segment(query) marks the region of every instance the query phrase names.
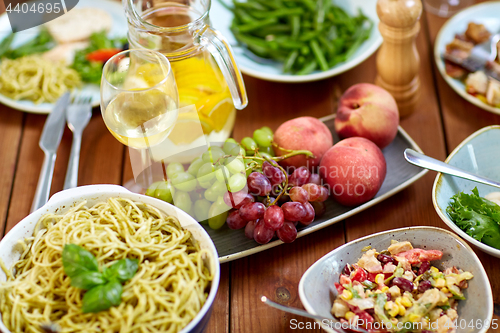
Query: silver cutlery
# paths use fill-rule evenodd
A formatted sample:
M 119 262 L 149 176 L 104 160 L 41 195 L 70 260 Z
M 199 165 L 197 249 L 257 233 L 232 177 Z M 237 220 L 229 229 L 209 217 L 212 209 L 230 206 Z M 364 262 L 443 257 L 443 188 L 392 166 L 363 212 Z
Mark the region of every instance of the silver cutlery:
M 344 324 L 345 327 L 342 326 L 339 320 L 331 317 L 330 318 L 311 314 L 305 311 L 300 309 L 279 304 L 270 300 L 265 296 L 261 296 L 261 301 L 265 304 L 272 307 L 277 309 L 283 311 L 297 315 L 320 321 L 327 326 L 331 326 L 333 324 L 336 331 L 343 331 L 342 328 L 346 328 L 347 330 L 356 332 L 369 333 L 365 329 L 348 324 Z M 339 328 L 332 323 L 337 323 L 340 328 Z
M 404 157 L 408 162 L 417 166 L 431 170 L 440 172 L 484 184 L 489 185 L 500 188 L 500 182 L 486 178 L 453 166 L 433 158 L 420 153 L 414 150 L 410 149 L 406 149 L 404 152 Z
M 70 100 L 70 95 L 68 91 L 60 97 L 51 113 L 48 115 L 40 138 L 39 145 L 45 155 L 38 181 L 37 187 L 31 208 L 31 212 L 35 211 L 46 203 L 49 197 L 52 180 L 53 175 L 57 149 L 60 143 L 64 129 L 66 120 L 65 116 L 65 112 Z
M 87 125 L 92 115 L 91 97 L 81 97 L 75 97 L 72 103 L 68 106 L 66 114 L 67 122 L 68 126 L 73 134 L 73 138 L 69 161 L 64 184 L 64 189 L 67 189 L 77 187 L 80 153 L 82 137 L 83 131 Z

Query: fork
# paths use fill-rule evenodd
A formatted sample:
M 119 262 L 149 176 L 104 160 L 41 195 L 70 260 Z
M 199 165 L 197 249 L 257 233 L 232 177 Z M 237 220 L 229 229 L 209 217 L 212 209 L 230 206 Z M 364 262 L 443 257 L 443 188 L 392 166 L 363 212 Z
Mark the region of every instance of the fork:
M 64 184 L 64 189 L 67 189 L 77 187 L 80 152 L 83 131 L 87 125 L 92 115 L 91 97 L 84 97 L 80 96 L 74 98 L 72 102 L 68 107 L 66 117 L 68 126 L 73 133 L 73 139 L 67 171 Z

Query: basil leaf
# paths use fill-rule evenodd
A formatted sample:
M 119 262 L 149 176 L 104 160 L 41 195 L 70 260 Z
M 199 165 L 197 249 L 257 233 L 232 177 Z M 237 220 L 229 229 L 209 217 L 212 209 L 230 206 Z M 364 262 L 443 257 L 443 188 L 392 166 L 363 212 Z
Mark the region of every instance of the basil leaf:
M 138 259 L 128 259 L 123 259 L 118 261 L 114 264 L 108 268 L 104 270 L 104 277 L 109 280 L 116 279 L 123 283 L 132 278 L 136 273 L 138 269 Z
M 102 273 L 98 272 L 83 272 L 75 276 L 71 277 L 71 286 L 85 290 L 88 290 L 100 285 L 106 284 L 107 280 L 104 277 Z
M 121 302 L 121 297 L 123 290 L 122 286 L 120 282 L 116 280 L 112 280 L 106 284 L 97 286 L 93 288 L 86 292 L 83 298 L 82 303 L 82 313 L 96 313 L 102 311 L 107 310 L 113 306 L 118 306 Z
M 62 259 L 65 272 L 67 276 L 72 277 L 80 274 L 84 272 L 94 271 L 98 271 L 98 263 L 96 259 L 92 253 L 79 246 L 75 244 L 66 244 L 63 249 L 62 255 Z

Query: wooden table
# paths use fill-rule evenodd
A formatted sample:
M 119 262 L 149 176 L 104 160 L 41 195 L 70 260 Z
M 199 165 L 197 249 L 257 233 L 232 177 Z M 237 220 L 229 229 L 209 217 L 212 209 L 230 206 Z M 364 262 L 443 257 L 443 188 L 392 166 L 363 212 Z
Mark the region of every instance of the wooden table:
M 346 220 L 299 239 L 291 244 L 280 246 L 221 266 L 221 280 L 208 331 L 212 333 L 235 332 L 278 332 L 301 331 L 292 329 L 291 319 L 308 323 L 309 320 L 269 308 L 258 301 L 261 294 L 286 305 L 302 307 L 298 294 L 298 281 L 308 267 L 325 254 L 342 244 L 366 235 L 393 228 L 422 225 L 446 227 L 437 215 L 431 203 L 431 188 L 436 173 L 430 172 L 421 179 L 400 193 L 369 209 Z M 445 82 L 437 70 L 432 57 L 434 39 L 445 20 L 424 12 L 421 21 L 422 26 L 417 42 L 420 58 L 421 96 L 417 112 L 400 121 L 402 126 L 428 155 L 443 160 L 464 139 L 475 131 L 487 125 L 500 124 L 500 116 L 479 109 L 458 96 Z M 341 93 L 354 83 L 375 81 L 375 55 L 359 66 L 339 76 L 318 82 L 303 84 L 290 84 L 272 83 L 245 76 L 249 100 L 248 108 L 238 113 L 234 134 L 237 140 L 252 134 L 253 130 L 264 125 L 275 128 L 284 121 L 294 117 L 306 115 L 318 117 L 328 115 L 335 111 L 336 102 Z M 46 116 L 19 112 L 0 105 L 0 237 L 29 213 L 43 158 L 38 142 Z M 78 185 L 106 183 L 122 184 L 133 176 L 125 147 L 112 137 L 105 127 L 97 108 L 84 134 Z M 70 130 L 66 129 L 58 153 L 51 193 L 62 190 L 72 137 Z M 476 250 L 491 280 L 495 303 L 500 304 L 500 260 Z

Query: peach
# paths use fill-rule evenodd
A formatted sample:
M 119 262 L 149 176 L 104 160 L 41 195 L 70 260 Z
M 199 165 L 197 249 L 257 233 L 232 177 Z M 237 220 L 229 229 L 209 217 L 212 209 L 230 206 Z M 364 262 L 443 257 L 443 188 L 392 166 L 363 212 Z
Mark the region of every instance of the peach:
M 274 141 L 280 148 L 274 150 L 279 157 L 290 152 L 286 150 L 307 150 L 313 152 L 314 158 L 310 158 L 305 155 L 299 155 L 288 158 L 280 162 L 281 166 L 299 168 L 297 167 L 305 166 L 311 169 L 318 166 L 324 153 L 333 145 L 333 138 L 331 132 L 325 124 L 316 118 L 312 117 L 299 117 L 285 122 L 278 127 L 274 134 Z
M 381 149 L 371 141 L 361 137 L 353 137 L 342 140 L 329 149 L 324 155 L 321 161 L 319 169 L 320 174 L 327 183 L 329 187 L 330 195 L 338 202 L 343 205 L 350 206 L 358 205 L 366 202 L 374 197 L 381 187 L 386 175 L 386 161 Z
M 381 149 L 390 144 L 394 139 L 398 131 L 399 119 L 399 111 L 395 100 L 391 94 L 382 88 L 372 84 L 366 83 L 361 83 L 352 86 L 343 94 L 339 102 L 335 123 L 335 129 L 340 138 L 345 138 L 357 136 L 363 137 L 372 141 Z

